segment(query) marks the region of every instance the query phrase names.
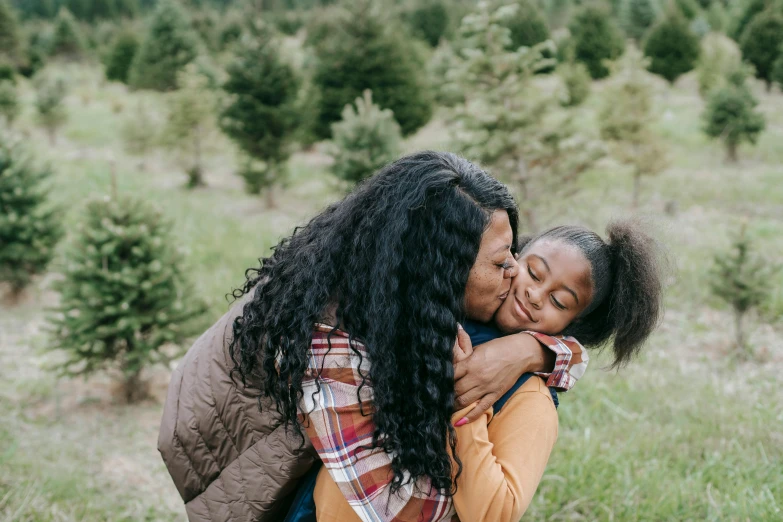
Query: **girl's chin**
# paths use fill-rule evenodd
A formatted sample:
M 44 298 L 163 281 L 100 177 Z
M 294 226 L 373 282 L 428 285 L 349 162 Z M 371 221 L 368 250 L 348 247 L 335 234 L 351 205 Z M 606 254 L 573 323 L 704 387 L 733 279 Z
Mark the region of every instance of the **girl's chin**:
M 495 319 L 496 325 L 500 331 L 506 334 L 512 334 L 531 329 L 526 322 L 520 321 L 508 314 L 503 314 L 502 310 L 496 315 Z

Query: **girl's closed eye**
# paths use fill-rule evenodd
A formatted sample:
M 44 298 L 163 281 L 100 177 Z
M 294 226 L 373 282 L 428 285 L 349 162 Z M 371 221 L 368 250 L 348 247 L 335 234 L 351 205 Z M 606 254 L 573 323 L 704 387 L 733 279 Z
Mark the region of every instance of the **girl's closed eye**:
M 540 282 L 540 280 L 535 274 L 529 264 L 528 267 L 528 271 L 529 275 L 533 278 L 534 281 L 539 282 Z

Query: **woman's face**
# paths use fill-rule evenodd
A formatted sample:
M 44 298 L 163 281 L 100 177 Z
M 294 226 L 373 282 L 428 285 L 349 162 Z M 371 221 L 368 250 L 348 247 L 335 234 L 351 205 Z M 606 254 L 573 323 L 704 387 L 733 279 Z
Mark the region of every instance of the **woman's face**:
M 489 322 L 508 294 L 511 286 L 511 278 L 517 274 L 519 267 L 511 253 L 513 235 L 507 211 L 498 210 L 493 213 L 489 227 L 483 234 L 479 251 L 475 263 L 471 269 L 465 292 L 466 314 L 471 319 L 483 322 Z
M 518 274 L 513 281 L 509 295 L 498 311 L 495 317 L 496 324 L 503 332 L 510 333 L 525 330 L 531 330 L 552 335 L 559 334 L 588 306 L 592 297 L 591 268 L 589 262 L 576 247 L 556 240 L 540 240 L 529 246 L 518 259 L 519 265 Z

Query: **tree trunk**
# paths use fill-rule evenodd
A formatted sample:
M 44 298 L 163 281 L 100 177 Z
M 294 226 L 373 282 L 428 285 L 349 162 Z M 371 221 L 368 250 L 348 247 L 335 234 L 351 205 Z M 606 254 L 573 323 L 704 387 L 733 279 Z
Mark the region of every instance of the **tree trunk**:
M 744 354 L 746 350 L 745 339 L 743 329 L 743 317 L 744 313 L 739 311 L 735 310 L 735 333 L 737 346 L 741 353 Z
M 634 210 L 638 209 L 639 205 L 640 193 L 641 178 L 641 174 L 638 169 L 635 169 L 634 175 L 633 190 L 632 209 Z
M 277 204 L 274 193 L 274 186 L 272 185 L 267 187 L 266 188 L 264 193 L 265 197 L 265 201 L 267 209 L 273 209 L 277 208 Z
M 129 374 L 125 374 L 125 377 L 122 388 L 123 393 L 123 397 L 127 404 L 132 404 L 138 402 L 148 397 L 148 383 L 141 379 L 141 368 Z
M 56 132 L 54 128 L 52 127 L 47 127 L 47 132 L 49 140 L 49 142 L 51 146 L 55 146 L 56 144 Z
M 727 162 L 732 164 L 737 163 L 738 159 L 737 151 L 738 147 L 738 144 L 734 142 L 727 142 L 726 144 L 727 158 Z

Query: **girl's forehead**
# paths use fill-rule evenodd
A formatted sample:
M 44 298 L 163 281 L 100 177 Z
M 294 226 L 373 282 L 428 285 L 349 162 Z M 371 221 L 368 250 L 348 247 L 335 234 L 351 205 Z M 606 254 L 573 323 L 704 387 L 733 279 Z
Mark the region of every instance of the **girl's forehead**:
M 543 239 L 536 241 L 523 251 L 521 259 L 529 260 L 534 259 L 541 263 L 546 271 L 557 277 L 567 278 L 589 289 L 592 289 L 592 269 L 588 260 L 579 248 L 564 241 L 553 239 Z

